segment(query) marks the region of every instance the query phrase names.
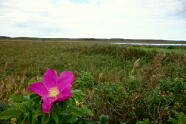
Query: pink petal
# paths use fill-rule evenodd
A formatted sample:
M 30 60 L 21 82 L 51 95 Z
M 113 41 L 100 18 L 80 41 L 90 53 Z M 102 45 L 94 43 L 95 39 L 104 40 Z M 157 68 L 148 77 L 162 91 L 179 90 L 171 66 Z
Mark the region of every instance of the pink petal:
M 43 81 L 45 86 L 48 88 L 50 88 L 56 86 L 58 78 L 57 73 L 54 69 L 48 69 L 45 73 L 43 77 Z
M 67 88 L 61 92 L 59 96 L 58 96 L 56 101 L 63 101 L 73 96 L 72 95 L 70 88 Z
M 159 95 L 160 94 L 161 95 L 165 95 L 167 93 L 164 91 L 160 91 Z
M 72 87 L 71 86 L 74 80 L 74 77 L 73 72 L 69 71 L 64 71 L 60 74 L 60 78 L 58 82 L 58 87 L 61 91 L 62 90 L 68 87 Z
M 43 101 L 42 105 L 42 109 L 44 113 L 50 113 L 50 110 L 52 106 L 53 102 L 52 100 L 48 98 L 44 98 Z
M 42 82 L 39 82 L 37 81 L 33 83 L 34 84 L 29 85 L 28 89 L 32 91 L 41 96 L 45 96 L 49 93 L 48 92 L 46 88 Z
M 74 75 L 72 71 L 63 71 L 60 75 L 60 80 L 64 80 L 69 83 L 73 83 L 74 79 Z

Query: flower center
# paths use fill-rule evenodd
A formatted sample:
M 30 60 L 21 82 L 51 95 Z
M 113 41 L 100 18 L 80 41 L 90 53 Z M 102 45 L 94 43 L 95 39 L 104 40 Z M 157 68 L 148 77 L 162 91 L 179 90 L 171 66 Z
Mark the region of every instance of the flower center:
M 60 92 L 59 92 L 58 88 L 50 88 L 49 91 L 49 97 L 54 97 L 58 96 Z

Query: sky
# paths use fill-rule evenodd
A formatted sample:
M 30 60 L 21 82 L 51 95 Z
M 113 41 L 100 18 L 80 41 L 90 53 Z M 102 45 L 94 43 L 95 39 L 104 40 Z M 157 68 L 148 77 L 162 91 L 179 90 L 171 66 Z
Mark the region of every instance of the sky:
M 130 39 L 153 39 L 176 40 L 186 40 L 186 0 L 0 0 L 0 36 L 25 37 L 46 37 L 73 38 L 119 38 Z

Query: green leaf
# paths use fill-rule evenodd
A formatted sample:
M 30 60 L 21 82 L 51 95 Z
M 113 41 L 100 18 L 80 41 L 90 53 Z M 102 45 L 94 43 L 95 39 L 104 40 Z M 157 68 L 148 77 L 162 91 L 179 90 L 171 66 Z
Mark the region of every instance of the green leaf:
M 87 115 L 90 116 L 94 116 L 93 112 L 89 109 L 88 109 L 86 105 L 82 105 L 81 109 L 80 107 L 81 111 L 82 112 Z
M 149 122 L 150 124 L 149 119 L 145 119 L 142 121 L 137 121 L 136 124 L 149 124 Z
M 74 123 L 79 119 L 77 117 L 73 116 L 69 116 L 69 119 L 68 117 L 66 121 L 68 122 L 66 123 Z
M 6 110 L 2 112 L 0 112 L 0 119 L 10 119 L 10 118 L 19 116 L 21 114 L 17 109 L 16 107 L 13 107 L 9 108 Z
M 8 108 L 10 106 L 8 104 L 1 102 L 0 103 L 0 111 L 2 111 Z
M 173 114 L 174 113 L 176 118 L 171 118 L 170 116 L 168 121 L 173 123 L 174 124 L 186 124 L 186 115 L 182 112 L 178 112 L 173 110 Z
M 10 96 L 9 101 L 9 102 L 14 103 L 19 103 L 29 100 L 31 98 L 28 96 L 24 96 L 19 94 L 19 95 L 14 94 Z
M 49 122 L 50 118 L 50 114 L 44 114 L 44 112 L 41 120 L 41 124 L 47 124 Z
M 56 124 L 60 123 L 59 122 L 59 118 L 55 112 L 54 114 L 53 112 L 52 117 L 54 120 Z
M 109 117 L 106 115 L 101 115 L 100 118 L 100 122 L 99 120 L 98 124 L 108 124 Z

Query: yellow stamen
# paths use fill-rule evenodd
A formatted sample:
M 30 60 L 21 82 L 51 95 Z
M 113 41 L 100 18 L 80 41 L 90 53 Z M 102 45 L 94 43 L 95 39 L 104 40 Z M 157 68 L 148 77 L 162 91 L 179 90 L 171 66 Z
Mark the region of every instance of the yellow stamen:
M 59 92 L 58 88 L 50 88 L 49 91 L 49 95 L 47 96 L 52 97 L 57 97 L 58 96 L 60 92 Z

